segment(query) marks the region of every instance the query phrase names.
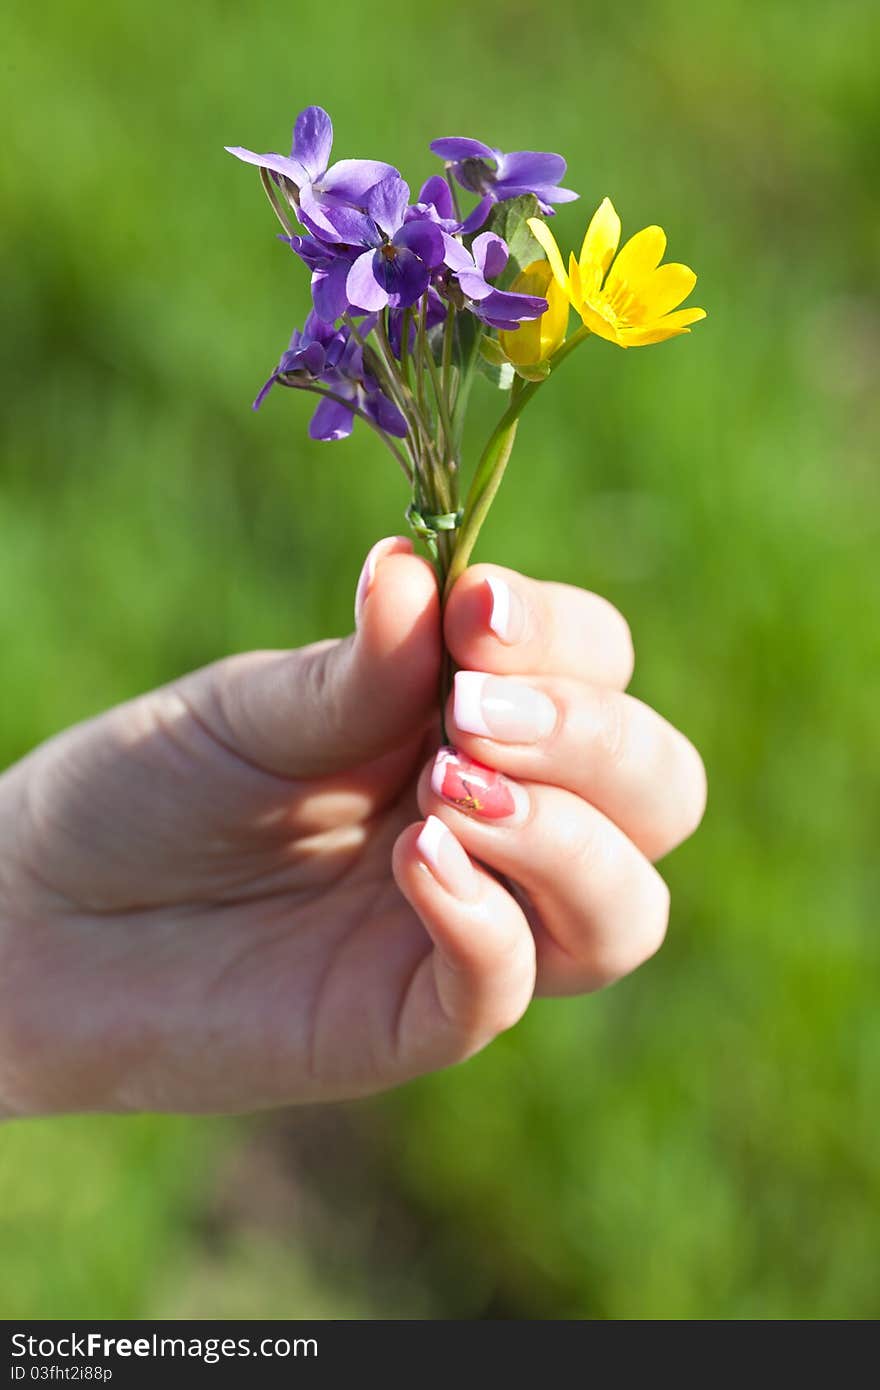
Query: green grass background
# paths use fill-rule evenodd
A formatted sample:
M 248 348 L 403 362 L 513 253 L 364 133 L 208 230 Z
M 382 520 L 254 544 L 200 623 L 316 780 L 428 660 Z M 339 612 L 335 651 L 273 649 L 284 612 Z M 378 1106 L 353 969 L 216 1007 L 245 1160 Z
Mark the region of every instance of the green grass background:
M 426 145 L 436 134 L 470 133 L 502 146 L 560 149 L 583 201 L 560 211 L 556 233 L 573 245 L 602 195 L 612 195 L 629 232 L 656 220 L 668 231 L 671 257 L 695 265 L 708 318 L 689 338 L 626 354 L 595 340 L 578 352 L 525 420 L 509 476 L 480 546 L 480 556 L 603 591 L 631 618 L 639 659 L 634 689 L 685 729 L 705 753 L 712 793 L 703 831 L 666 863 L 674 907 L 668 947 L 645 970 L 598 998 L 535 1005 L 520 1027 L 470 1064 L 349 1112 L 333 1187 L 319 1197 L 288 1155 L 288 1137 L 327 1123 L 310 1112 L 288 1118 L 281 1139 L 265 1121 L 81 1118 L 7 1126 L 0 1134 L 0 1315 L 8 1317 L 393 1315 L 639 1318 L 864 1317 L 877 1316 L 878 856 L 878 479 L 880 11 L 867 0 L 686 3 L 447 3 L 442 10 L 194 1 L 188 5 L 11 0 L 2 19 L 0 592 L 1 760 L 8 762 L 63 725 L 230 650 L 292 645 L 346 629 L 360 559 L 374 537 L 400 528 L 405 499 L 391 463 L 366 431 L 336 447 L 307 441 L 309 403 L 280 392 L 256 418 L 247 406 L 307 306 L 306 275 L 278 243 L 255 175 L 223 154 L 223 143 L 284 149 L 294 113 L 312 101 L 330 108 L 338 153 L 389 158 L 417 185 L 435 165 Z M 271 1214 L 253 1209 L 266 1149 L 278 1187 Z M 474 399 L 474 446 L 497 404 L 488 386 Z

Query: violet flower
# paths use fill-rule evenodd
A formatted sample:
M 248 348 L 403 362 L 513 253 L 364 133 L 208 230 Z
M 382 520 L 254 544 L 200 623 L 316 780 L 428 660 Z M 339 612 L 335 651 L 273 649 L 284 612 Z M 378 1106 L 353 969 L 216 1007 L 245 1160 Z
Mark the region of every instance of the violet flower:
M 356 412 L 364 415 L 389 436 L 403 438 L 409 433 L 406 421 L 396 405 L 384 393 L 376 380 L 365 367 L 362 348 L 346 328 L 339 331 L 345 342 L 344 350 L 333 367 L 325 371 L 321 381 L 337 396 L 344 398 L 350 405 L 328 397 L 320 402 L 310 422 L 309 433 L 312 439 L 320 441 L 336 441 L 351 435 Z M 361 327 L 364 336 L 372 330 L 373 323 L 365 320 Z
M 395 308 L 405 308 L 415 304 L 429 286 L 432 271 L 444 262 L 444 234 L 434 222 L 425 218 L 406 221 L 409 193 L 408 184 L 396 173 L 384 179 L 369 192 L 365 205 L 373 224 L 362 241 L 368 248 L 354 262 L 347 276 L 346 291 L 350 304 L 366 312 L 378 311 L 390 305 Z
M 365 368 L 362 349 L 347 328 L 336 329 L 312 312 L 308 315 L 302 331 L 295 329 L 277 367 L 261 389 L 253 403 L 253 410 L 259 409 L 267 394 L 276 383 L 291 386 L 323 386 L 349 404 L 327 397 L 320 401 L 312 417 L 309 428 L 310 438 L 321 441 L 337 440 L 348 436 L 352 430 L 356 413 L 364 414 L 388 434 L 403 438 L 407 433 L 406 422 L 396 406 L 384 395 L 378 383 Z M 375 321 L 365 320 L 361 327 L 365 336 L 372 330 Z
M 579 196 L 574 191 L 556 186 L 566 172 L 566 161 L 559 154 L 530 151 L 517 151 L 506 154 L 477 140 L 461 137 L 446 137 L 432 142 L 430 147 L 432 152 L 444 159 L 459 184 L 489 202 L 503 201 L 527 194 L 535 194 L 543 215 L 553 215 L 553 204 L 573 201 Z
M 452 193 L 447 180 L 439 175 L 432 175 L 420 189 L 417 203 L 408 210 L 407 218 L 426 217 L 451 235 L 465 236 L 479 230 L 487 218 L 494 200 L 488 196 L 483 198 L 463 221 L 457 219 Z
M 328 323 L 333 323 L 350 309 L 346 288 L 347 276 L 359 253 L 359 249 L 338 245 L 329 245 L 309 235 L 304 236 L 294 235 L 289 237 L 281 236 L 312 272 L 311 290 L 314 309 L 319 318 Z
M 381 180 L 397 172 L 392 165 L 372 160 L 346 159 L 329 166 L 333 137 L 332 122 L 327 112 L 317 105 L 305 109 L 296 117 L 290 157 L 275 153 L 259 154 L 242 147 L 224 147 L 235 157 L 269 171 L 287 192 L 300 220 L 314 236 L 332 243 L 347 242 L 358 243 L 363 237 L 367 221 L 362 210 L 367 193 Z
M 445 263 L 451 272 L 470 311 L 489 326 L 511 330 L 518 328 L 521 322 L 538 318 L 548 311 L 548 301 L 540 297 L 495 289 L 489 282 L 503 272 L 509 257 L 508 247 L 501 237 L 486 231 L 475 238 L 470 251 L 449 235 L 444 233 Z

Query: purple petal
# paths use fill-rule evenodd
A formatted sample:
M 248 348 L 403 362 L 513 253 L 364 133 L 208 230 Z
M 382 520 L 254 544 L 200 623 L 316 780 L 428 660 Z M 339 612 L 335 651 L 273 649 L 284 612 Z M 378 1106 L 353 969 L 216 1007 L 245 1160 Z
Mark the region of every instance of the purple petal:
M 349 159 L 340 161 L 330 167 L 320 180 L 320 190 L 355 203 L 361 204 L 369 190 L 382 180 L 392 175 L 400 177 L 399 173 L 393 166 L 379 161 Z
M 498 160 L 497 175 L 498 180 L 526 186 L 533 188 L 537 185 L 556 185 L 565 173 L 567 165 L 563 157 L 555 153 L 527 151 L 517 151 L 500 155 Z
M 485 232 L 476 237 L 471 248 L 474 261 L 486 280 L 492 280 L 502 273 L 509 258 L 509 251 L 506 243 L 499 235 L 489 232 Z
M 443 263 L 445 251 L 443 233 L 437 225 L 426 220 L 413 220 L 403 225 L 394 235 L 393 244 L 397 247 L 407 248 L 416 255 L 432 270 Z
M 482 304 L 470 305 L 469 307 L 474 316 L 491 327 L 496 329 L 508 331 L 516 331 L 521 327 L 520 322 L 516 320 L 508 320 L 501 318 L 493 317 L 485 312 Z
M 484 300 L 494 292 L 491 286 L 487 283 L 482 274 L 475 266 L 466 271 L 456 272 L 458 282 L 463 294 L 469 299 L 475 301 Z
M 314 377 L 320 376 L 324 369 L 325 363 L 325 354 L 323 346 L 317 342 L 311 342 L 303 346 L 298 346 L 289 350 L 283 354 L 278 369 L 278 374 L 305 372 Z
M 451 191 L 446 179 L 439 175 L 433 175 L 425 183 L 420 190 L 417 201 L 421 204 L 429 204 L 435 206 L 440 219 L 452 219 L 454 215 L 454 205 Z
M 266 396 L 276 382 L 277 378 L 277 371 L 273 371 L 272 375 L 270 376 L 261 388 L 252 404 L 252 409 L 255 411 L 259 409 Z
M 492 290 L 490 294 L 480 302 L 476 311 L 481 318 L 495 326 L 496 320 L 501 320 L 507 324 L 536 319 L 548 311 L 548 303 L 546 299 L 535 296 Z
M 290 237 L 280 236 L 280 239 L 287 242 L 291 248 L 310 269 L 325 268 L 332 264 L 333 252 L 327 245 L 308 235 L 304 236 L 295 234 Z
M 242 147 L 223 147 L 230 153 L 240 160 L 259 167 L 268 169 L 289 179 L 298 187 L 309 182 L 309 176 L 303 165 L 293 158 L 289 158 L 276 153 L 259 154 Z
M 409 187 L 400 175 L 396 173 L 383 179 L 370 190 L 365 201 L 365 206 L 369 214 L 380 228 L 388 237 L 392 237 L 402 223 L 409 199 Z
M 379 281 L 395 307 L 405 308 L 415 303 L 428 287 L 430 276 L 428 268 L 418 256 L 406 248 L 399 248 L 392 257 L 387 258 L 380 252 L 375 253 L 373 264 L 373 274 Z
M 333 324 L 349 307 L 347 288 L 347 279 L 352 264 L 350 260 L 340 257 L 326 269 L 318 269 L 313 273 L 311 283 L 312 298 L 316 314 L 326 323 Z
M 377 253 L 370 249 L 359 256 L 348 273 L 346 285 L 346 292 L 348 300 L 351 304 L 365 311 L 377 311 L 385 307 L 389 301 L 389 292 L 378 282 L 374 269 L 374 261 L 384 259 Z
M 430 148 L 432 152 L 445 160 L 458 161 L 473 158 L 483 158 L 494 159 L 497 152 L 487 145 L 479 141 L 463 137 L 445 137 L 431 142 Z
M 313 440 L 329 442 L 348 437 L 352 431 L 354 420 L 354 400 L 351 408 L 331 399 L 325 398 L 318 405 L 310 421 L 309 434 Z
M 476 205 L 465 219 L 459 230 L 461 235 L 467 235 L 479 230 L 485 222 L 496 199 L 491 195 L 485 195 Z
M 300 220 L 320 239 L 334 244 L 341 243 L 355 245 L 375 245 L 378 240 L 374 223 L 367 215 L 345 204 L 316 196 L 313 186 L 305 185 L 300 190 Z
M 307 108 L 297 116 L 293 134 L 292 157 L 300 161 L 307 171 L 311 181 L 318 180 L 328 167 L 333 138 L 333 131 L 331 119 L 327 112 L 318 106 L 312 106 Z
M 579 195 L 573 191 L 546 184 L 530 184 L 526 185 L 502 180 L 496 184 L 495 192 L 498 199 L 503 200 L 514 198 L 529 194 L 534 194 L 542 205 L 556 203 L 570 202 L 578 199 Z
M 384 432 L 390 435 L 401 438 L 405 437 L 408 432 L 406 421 L 396 405 L 381 392 L 377 390 L 366 397 L 363 402 L 363 410 Z
M 454 237 L 443 231 L 442 234 L 444 246 L 444 263 L 454 272 L 473 272 L 475 268 L 473 259 L 469 251 Z

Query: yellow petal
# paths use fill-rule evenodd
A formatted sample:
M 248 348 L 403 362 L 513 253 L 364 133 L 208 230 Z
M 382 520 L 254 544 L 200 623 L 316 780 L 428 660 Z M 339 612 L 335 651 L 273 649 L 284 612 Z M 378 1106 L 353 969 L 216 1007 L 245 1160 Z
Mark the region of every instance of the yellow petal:
M 578 262 L 572 251 L 569 258 L 569 293 L 572 305 L 579 312 L 585 296 Z
M 695 273 L 687 266 L 675 263 L 669 263 L 662 265 L 642 281 L 638 293 L 638 297 L 646 320 L 651 321 L 673 310 L 692 292 L 697 280 Z
M 542 361 L 550 356 L 564 343 L 567 333 L 570 308 L 569 294 L 559 286 L 554 277 L 549 283 L 546 293 L 549 307 L 547 312 L 540 321 L 541 329 L 541 355 Z
M 637 289 L 641 281 L 658 267 L 665 250 L 667 237 L 659 226 L 649 226 L 630 238 L 618 254 L 610 270 L 605 287 L 606 294 L 610 297 L 624 284 L 631 290 Z
M 618 247 L 621 230 L 620 219 L 610 199 L 605 197 L 588 226 L 581 248 L 579 266 L 585 288 L 598 288 L 610 266 Z
M 592 333 L 620 346 L 624 346 L 616 328 L 586 301 L 577 307 L 583 322 Z
M 547 224 L 538 218 L 530 218 L 527 223 L 533 235 L 545 251 L 554 276 L 561 287 L 568 293 L 568 283 L 561 254 L 557 243 Z
M 559 285 L 548 262 L 540 260 L 532 263 L 517 276 L 510 288 L 512 292 L 546 297 L 548 304 L 548 311 L 537 320 L 522 323 L 519 330 L 499 330 L 499 341 L 509 361 L 518 366 L 534 365 L 552 355 L 565 339 L 569 313 L 569 296 Z
M 706 316 L 706 311 L 698 308 L 690 308 L 668 314 L 658 320 L 643 326 L 620 329 L 620 340 L 622 345 L 629 346 L 650 345 L 690 331 L 689 325 L 698 321 Z

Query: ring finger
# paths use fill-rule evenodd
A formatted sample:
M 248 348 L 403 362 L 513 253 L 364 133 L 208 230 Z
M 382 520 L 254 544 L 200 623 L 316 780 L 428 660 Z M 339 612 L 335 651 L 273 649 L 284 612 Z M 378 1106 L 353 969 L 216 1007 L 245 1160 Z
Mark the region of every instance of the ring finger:
M 668 914 L 668 889 L 659 874 L 626 836 L 598 810 L 570 792 L 554 786 L 514 781 L 451 750 L 442 750 L 420 778 L 419 800 L 422 813 L 441 817 L 470 854 L 523 888 L 534 910 L 539 987 L 542 993 L 567 994 L 598 988 L 630 972 L 657 950 L 665 933 Z

